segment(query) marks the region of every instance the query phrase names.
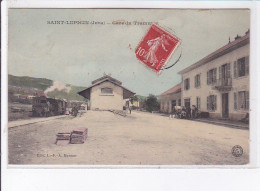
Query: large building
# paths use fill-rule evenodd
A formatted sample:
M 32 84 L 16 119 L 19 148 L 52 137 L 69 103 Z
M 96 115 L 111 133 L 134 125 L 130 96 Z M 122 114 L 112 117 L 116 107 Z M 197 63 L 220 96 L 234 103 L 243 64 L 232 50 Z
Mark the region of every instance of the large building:
M 92 85 L 86 89 L 80 92 L 78 92 L 78 94 L 90 100 L 90 109 L 93 110 L 99 109 L 100 110 L 122 110 L 125 105 L 126 101 L 125 100 L 129 98 L 134 95 L 135 95 L 135 93 L 122 86 L 122 82 L 118 81 L 110 76 L 106 75 L 96 80 L 92 81 Z
M 234 120 L 238 120 L 244 117 L 249 111 L 249 66 L 250 32 L 248 31 L 243 37 L 237 36 L 234 41 L 230 42 L 192 65 L 179 72 L 182 76 L 182 102 L 184 106 L 190 106 L 195 105 L 202 111 L 209 112 L 211 118 L 224 118 Z
M 164 113 L 172 113 L 174 106 L 181 106 L 181 83 L 180 83 L 163 93 L 159 96 L 160 104 L 160 111 Z

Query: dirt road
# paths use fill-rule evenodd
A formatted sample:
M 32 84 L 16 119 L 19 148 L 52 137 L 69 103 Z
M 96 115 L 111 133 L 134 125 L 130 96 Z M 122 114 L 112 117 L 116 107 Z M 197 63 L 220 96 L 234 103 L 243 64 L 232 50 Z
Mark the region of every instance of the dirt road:
M 88 113 L 80 117 L 74 118 L 70 116 L 63 118 L 9 129 L 9 164 L 69 164 L 92 165 L 224 165 L 232 165 L 247 164 L 249 161 L 249 130 L 236 129 L 198 122 L 186 120 L 174 119 L 169 120 L 169 118 L 153 114 L 140 112 L 133 112 L 129 117 L 122 117 L 106 111 L 88 111 Z M 70 144 L 66 146 L 57 146 L 55 143 L 56 133 L 73 129 L 77 127 L 88 127 L 89 136 L 84 144 Z M 242 157 L 234 157 L 231 153 L 231 148 L 236 145 L 241 145 L 244 151 Z

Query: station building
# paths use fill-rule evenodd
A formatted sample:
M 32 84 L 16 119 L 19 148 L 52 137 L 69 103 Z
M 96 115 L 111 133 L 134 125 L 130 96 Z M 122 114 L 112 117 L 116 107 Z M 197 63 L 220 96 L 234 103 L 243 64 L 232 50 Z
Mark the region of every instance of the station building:
M 234 41 L 232 41 L 195 63 L 179 72 L 182 76 L 182 92 L 181 97 L 183 106 L 189 106 L 196 105 L 199 109 L 201 111 L 209 112 L 210 117 L 215 118 L 221 118 L 235 120 L 239 120 L 245 117 L 248 112 L 249 114 L 249 65 L 250 33 L 248 30 L 243 37 L 237 36 Z
M 131 96 L 135 95 L 135 93 L 128 89 L 122 86 L 122 82 L 118 81 L 110 76 L 106 75 L 104 76 L 93 81 L 92 80 L 92 85 L 80 92 L 77 93 L 90 101 L 90 105 L 89 106 L 91 110 L 123 110 L 124 105 L 125 107 L 126 100 L 130 98 Z

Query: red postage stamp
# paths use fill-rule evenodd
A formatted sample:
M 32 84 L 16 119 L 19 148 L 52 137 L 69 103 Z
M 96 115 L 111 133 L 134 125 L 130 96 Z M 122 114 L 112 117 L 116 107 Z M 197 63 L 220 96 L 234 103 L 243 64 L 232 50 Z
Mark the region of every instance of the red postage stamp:
M 152 24 L 146 35 L 144 37 L 140 43 L 137 47 L 135 51 L 136 56 L 138 60 L 149 67 L 154 71 L 159 74 L 162 70 L 162 69 L 167 63 L 174 52 L 178 46 L 180 42 L 180 40 L 176 37 L 154 24 Z

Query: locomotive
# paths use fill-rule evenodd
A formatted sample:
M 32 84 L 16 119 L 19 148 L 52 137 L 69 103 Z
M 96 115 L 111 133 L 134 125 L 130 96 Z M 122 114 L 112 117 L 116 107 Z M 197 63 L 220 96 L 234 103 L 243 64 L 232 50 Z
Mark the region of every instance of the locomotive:
M 48 98 L 44 96 L 39 96 L 41 97 L 37 97 L 33 98 L 32 109 L 32 115 L 35 117 L 46 117 L 65 114 L 67 106 L 67 101 L 62 99 Z

